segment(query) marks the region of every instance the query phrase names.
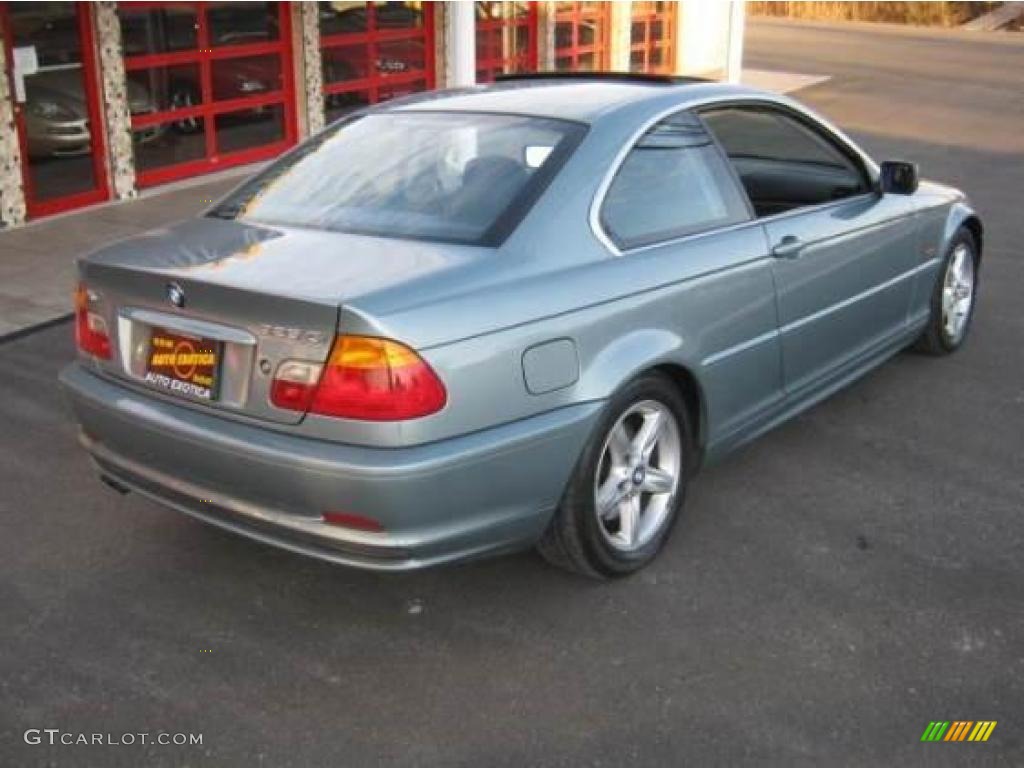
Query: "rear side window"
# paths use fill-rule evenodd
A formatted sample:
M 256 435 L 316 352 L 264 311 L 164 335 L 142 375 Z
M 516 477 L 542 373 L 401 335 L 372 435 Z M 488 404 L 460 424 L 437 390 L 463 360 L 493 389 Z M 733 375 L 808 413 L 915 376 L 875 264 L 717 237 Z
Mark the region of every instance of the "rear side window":
M 749 218 L 747 208 L 728 167 L 701 124 L 691 113 L 679 113 L 659 123 L 640 139 L 627 156 L 612 181 L 601 209 L 601 221 L 606 231 L 618 247 L 625 249 L 638 247 L 743 221 Z

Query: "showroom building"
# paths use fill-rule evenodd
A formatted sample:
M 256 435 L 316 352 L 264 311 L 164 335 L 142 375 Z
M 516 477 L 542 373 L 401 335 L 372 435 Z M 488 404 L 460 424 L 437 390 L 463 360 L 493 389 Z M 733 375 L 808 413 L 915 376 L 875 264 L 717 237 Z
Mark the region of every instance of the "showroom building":
M 500 74 L 535 71 L 613 70 L 737 77 L 742 45 L 742 3 L 608 2 L 0 2 L 0 60 L 5 76 L 0 79 L 0 226 L 10 226 L 103 201 L 129 198 L 154 187 L 267 160 L 352 109 L 421 90 L 490 81 Z

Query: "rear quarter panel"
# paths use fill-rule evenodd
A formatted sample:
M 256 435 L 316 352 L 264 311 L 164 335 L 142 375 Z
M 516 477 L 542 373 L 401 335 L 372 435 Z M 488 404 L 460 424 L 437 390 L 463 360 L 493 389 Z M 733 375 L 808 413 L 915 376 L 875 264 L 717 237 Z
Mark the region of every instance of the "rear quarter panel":
M 345 424 L 346 434 L 368 444 L 409 445 L 463 434 L 575 404 L 605 400 L 633 376 L 656 365 L 675 365 L 691 371 L 704 393 L 706 439 L 734 427 L 779 396 L 781 363 L 772 335 L 776 326 L 776 310 L 770 263 L 761 226 L 751 225 L 620 256 L 608 254 L 594 241 L 602 256 L 587 264 L 418 307 L 373 320 L 342 312 L 342 332 L 348 323 L 361 332 L 374 329 L 397 338 L 415 337 L 416 329 L 435 324 L 439 312 L 457 327 L 460 318 L 504 318 L 505 328 L 419 348 L 422 355 L 441 376 L 448 389 L 449 403 L 443 411 L 424 419 L 392 425 Z M 524 378 L 523 354 L 540 343 L 570 339 L 578 359 L 579 376 L 567 386 L 532 395 Z M 328 435 L 334 421 L 309 417 L 305 427 Z
M 450 396 L 445 410 L 423 419 L 395 424 L 345 423 L 308 416 L 302 430 L 327 438 L 344 432 L 345 439 L 369 445 L 411 445 L 439 440 L 579 403 L 603 401 L 642 370 L 661 365 L 677 365 L 692 373 L 704 395 L 703 439 L 708 444 L 719 435 L 739 428 L 779 395 L 782 368 L 775 337 L 778 315 L 764 229 L 756 221 L 724 231 L 695 236 L 622 255 L 611 254 L 590 228 L 590 207 L 615 155 L 630 142 L 640 123 L 636 119 L 597 121 L 572 157 L 488 267 L 489 279 L 461 279 L 457 283 L 419 284 L 414 292 L 375 295 L 343 303 L 339 332 L 376 334 L 402 340 L 415 347 L 443 378 Z M 578 377 L 567 386 L 531 395 L 524 377 L 523 354 L 533 346 L 558 339 L 570 339 L 575 348 Z M 647 106 L 652 116 L 679 99 L 666 93 L 664 102 Z

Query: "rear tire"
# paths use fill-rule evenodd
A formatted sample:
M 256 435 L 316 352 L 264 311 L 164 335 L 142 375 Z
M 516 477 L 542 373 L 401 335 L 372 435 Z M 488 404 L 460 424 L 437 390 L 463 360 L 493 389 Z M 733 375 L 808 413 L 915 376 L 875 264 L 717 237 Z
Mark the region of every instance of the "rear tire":
M 579 460 L 558 509 L 537 547 L 542 556 L 555 566 L 597 578 L 624 576 L 643 568 L 655 558 L 668 537 L 682 509 L 693 453 L 693 440 L 686 405 L 673 381 L 660 374 L 653 373 L 640 376 L 621 389 L 610 401 Z
M 936 282 L 931 301 L 931 313 L 927 325 L 915 345 L 916 350 L 935 356 L 950 355 L 962 346 L 967 337 L 975 310 L 978 284 L 978 252 L 974 237 L 967 228 L 960 228 L 949 245 L 940 275 Z

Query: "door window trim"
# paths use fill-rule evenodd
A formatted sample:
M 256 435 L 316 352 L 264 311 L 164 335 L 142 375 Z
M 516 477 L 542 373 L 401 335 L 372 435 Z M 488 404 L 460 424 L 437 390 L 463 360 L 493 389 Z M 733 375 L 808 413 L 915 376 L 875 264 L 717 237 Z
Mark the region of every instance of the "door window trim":
M 824 210 L 877 196 L 878 165 L 840 130 L 824 119 L 798 104 L 782 97 L 754 95 L 738 96 L 730 94 L 719 96 L 712 96 L 675 104 L 646 119 L 621 147 L 605 173 L 592 199 L 589 214 L 589 223 L 592 233 L 611 255 L 619 257 L 696 238 L 763 224 L 796 215 Z M 867 173 L 870 189 L 864 193 L 839 200 L 794 209 L 769 216 L 714 228 L 628 249 L 620 249 L 602 227 L 600 212 L 604 200 L 618 170 L 633 147 L 652 127 L 673 114 L 688 110 L 699 116 L 710 108 L 743 105 L 781 107 L 815 126 L 854 155 Z M 715 144 L 719 152 L 723 151 L 715 138 Z M 750 200 L 741 186 L 744 199 Z M 737 183 L 734 172 L 733 183 Z

